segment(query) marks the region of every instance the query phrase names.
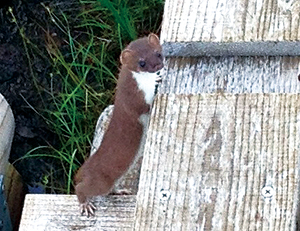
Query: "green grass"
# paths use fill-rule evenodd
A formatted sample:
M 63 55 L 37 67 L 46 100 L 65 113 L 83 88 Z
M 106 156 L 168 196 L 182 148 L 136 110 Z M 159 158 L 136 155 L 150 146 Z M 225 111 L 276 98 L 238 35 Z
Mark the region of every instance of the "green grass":
M 119 63 L 118 59 L 121 51 L 130 41 L 151 32 L 159 33 L 163 10 L 163 1 L 159 0 L 122 0 L 80 1 L 75 3 L 76 9 L 64 9 L 58 5 L 43 6 L 47 14 L 49 28 L 40 25 L 44 34 L 45 49 L 42 49 L 35 44 L 29 34 L 25 33 L 26 29 L 18 25 L 19 31 L 24 43 L 26 54 L 31 71 L 32 79 L 39 93 L 44 106 L 40 109 L 36 109 L 33 105 L 29 105 L 34 111 L 43 117 L 50 128 L 56 135 L 57 142 L 53 145 L 41 146 L 35 148 L 28 152 L 22 159 L 31 158 L 52 158 L 58 167 L 54 169 L 50 168 L 44 175 L 40 183 L 50 192 L 59 193 L 71 193 L 73 188 L 73 178 L 76 171 L 88 156 L 96 122 L 101 112 L 108 104 L 112 103 Z M 49 85 L 44 85 L 39 82 L 39 73 L 34 69 L 33 58 L 37 54 L 52 65 L 48 74 Z M 14 22 L 18 24 L 13 12 L 11 12 Z M 49 30 L 56 30 L 55 34 Z

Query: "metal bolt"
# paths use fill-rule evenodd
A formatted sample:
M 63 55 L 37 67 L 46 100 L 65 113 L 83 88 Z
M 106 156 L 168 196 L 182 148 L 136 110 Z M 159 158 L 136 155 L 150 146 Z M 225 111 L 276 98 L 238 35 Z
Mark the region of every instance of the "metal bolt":
M 266 199 L 270 199 L 274 196 L 275 192 L 275 191 L 272 186 L 264 186 L 261 190 L 261 192 L 262 196 Z
M 165 201 L 167 201 L 168 200 L 170 196 L 170 192 L 166 190 L 162 189 L 160 192 L 159 196 L 160 198 L 160 200 Z

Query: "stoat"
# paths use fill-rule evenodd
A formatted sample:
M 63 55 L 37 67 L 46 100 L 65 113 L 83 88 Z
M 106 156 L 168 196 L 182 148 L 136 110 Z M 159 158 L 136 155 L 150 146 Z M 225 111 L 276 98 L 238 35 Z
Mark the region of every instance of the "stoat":
M 138 39 L 130 43 L 122 52 L 120 57 L 121 65 L 116 91 L 113 114 L 110 123 L 99 148 L 96 153 L 88 158 L 79 170 L 75 177 L 75 191 L 81 206 L 81 214 L 85 213 L 87 216 L 94 215 L 95 207 L 91 201 L 91 197 L 99 195 L 107 195 L 112 189 L 115 183 L 129 168 L 133 162 L 140 145 L 141 138 L 145 127 L 145 118 L 149 114 L 155 91 L 156 84 L 160 79 L 161 70 L 163 66 L 162 48 L 158 37 L 154 34 L 151 34 L 147 37 Z

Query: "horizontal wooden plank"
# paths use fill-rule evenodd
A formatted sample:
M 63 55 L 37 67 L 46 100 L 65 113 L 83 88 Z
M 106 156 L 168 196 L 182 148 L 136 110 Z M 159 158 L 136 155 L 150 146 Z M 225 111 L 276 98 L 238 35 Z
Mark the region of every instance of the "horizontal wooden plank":
M 300 32 L 299 28 L 300 22 L 300 4 L 299 0 L 280 1 L 276 0 L 262 1 L 264 0 L 186 0 L 166 0 L 165 5 L 161 36 L 161 40 L 164 44 L 165 55 L 178 56 L 193 56 L 206 55 L 210 56 L 229 55 L 300 55 Z
M 299 188 L 299 119 L 300 99 L 298 94 L 227 94 L 218 94 L 184 95 L 159 95 L 156 99 L 146 143 L 137 200 L 135 230 L 252 230 L 271 230 L 282 231 L 296 230 Z
M 300 93 L 300 83 L 299 79 L 300 69 L 300 57 L 219 57 L 175 58 L 167 58 L 165 62 L 166 72 L 158 91 L 159 94 L 171 93 L 182 94 L 189 94 L 212 93 L 220 92 L 235 93 Z
M 132 230 L 132 226 L 134 217 L 134 211 L 136 199 L 136 196 L 119 196 L 95 197 L 95 204 L 98 208 L 94 217 L 87 218 L 86 216 L 81 216 L 79 212 L 79 205 L 75 195 L 45 195 L 27 194 L 25 202 L 19 231 L 36 231 L 49 230 L 53 231 L 72 230 L 86 230 L 90 231 L 97 230 Z

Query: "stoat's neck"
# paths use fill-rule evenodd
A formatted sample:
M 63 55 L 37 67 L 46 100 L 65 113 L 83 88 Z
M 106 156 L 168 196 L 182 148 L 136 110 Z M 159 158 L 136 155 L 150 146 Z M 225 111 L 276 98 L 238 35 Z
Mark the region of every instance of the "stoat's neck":
M 158 76 L 157 72 L 153 73 L 145 72 L 132 72 L 133 78 L 137 81 L 138 87 L 144 94 L 146 103 L 150 105 L 151 105 L 154 97 L 156 82 L 156 80 Z

